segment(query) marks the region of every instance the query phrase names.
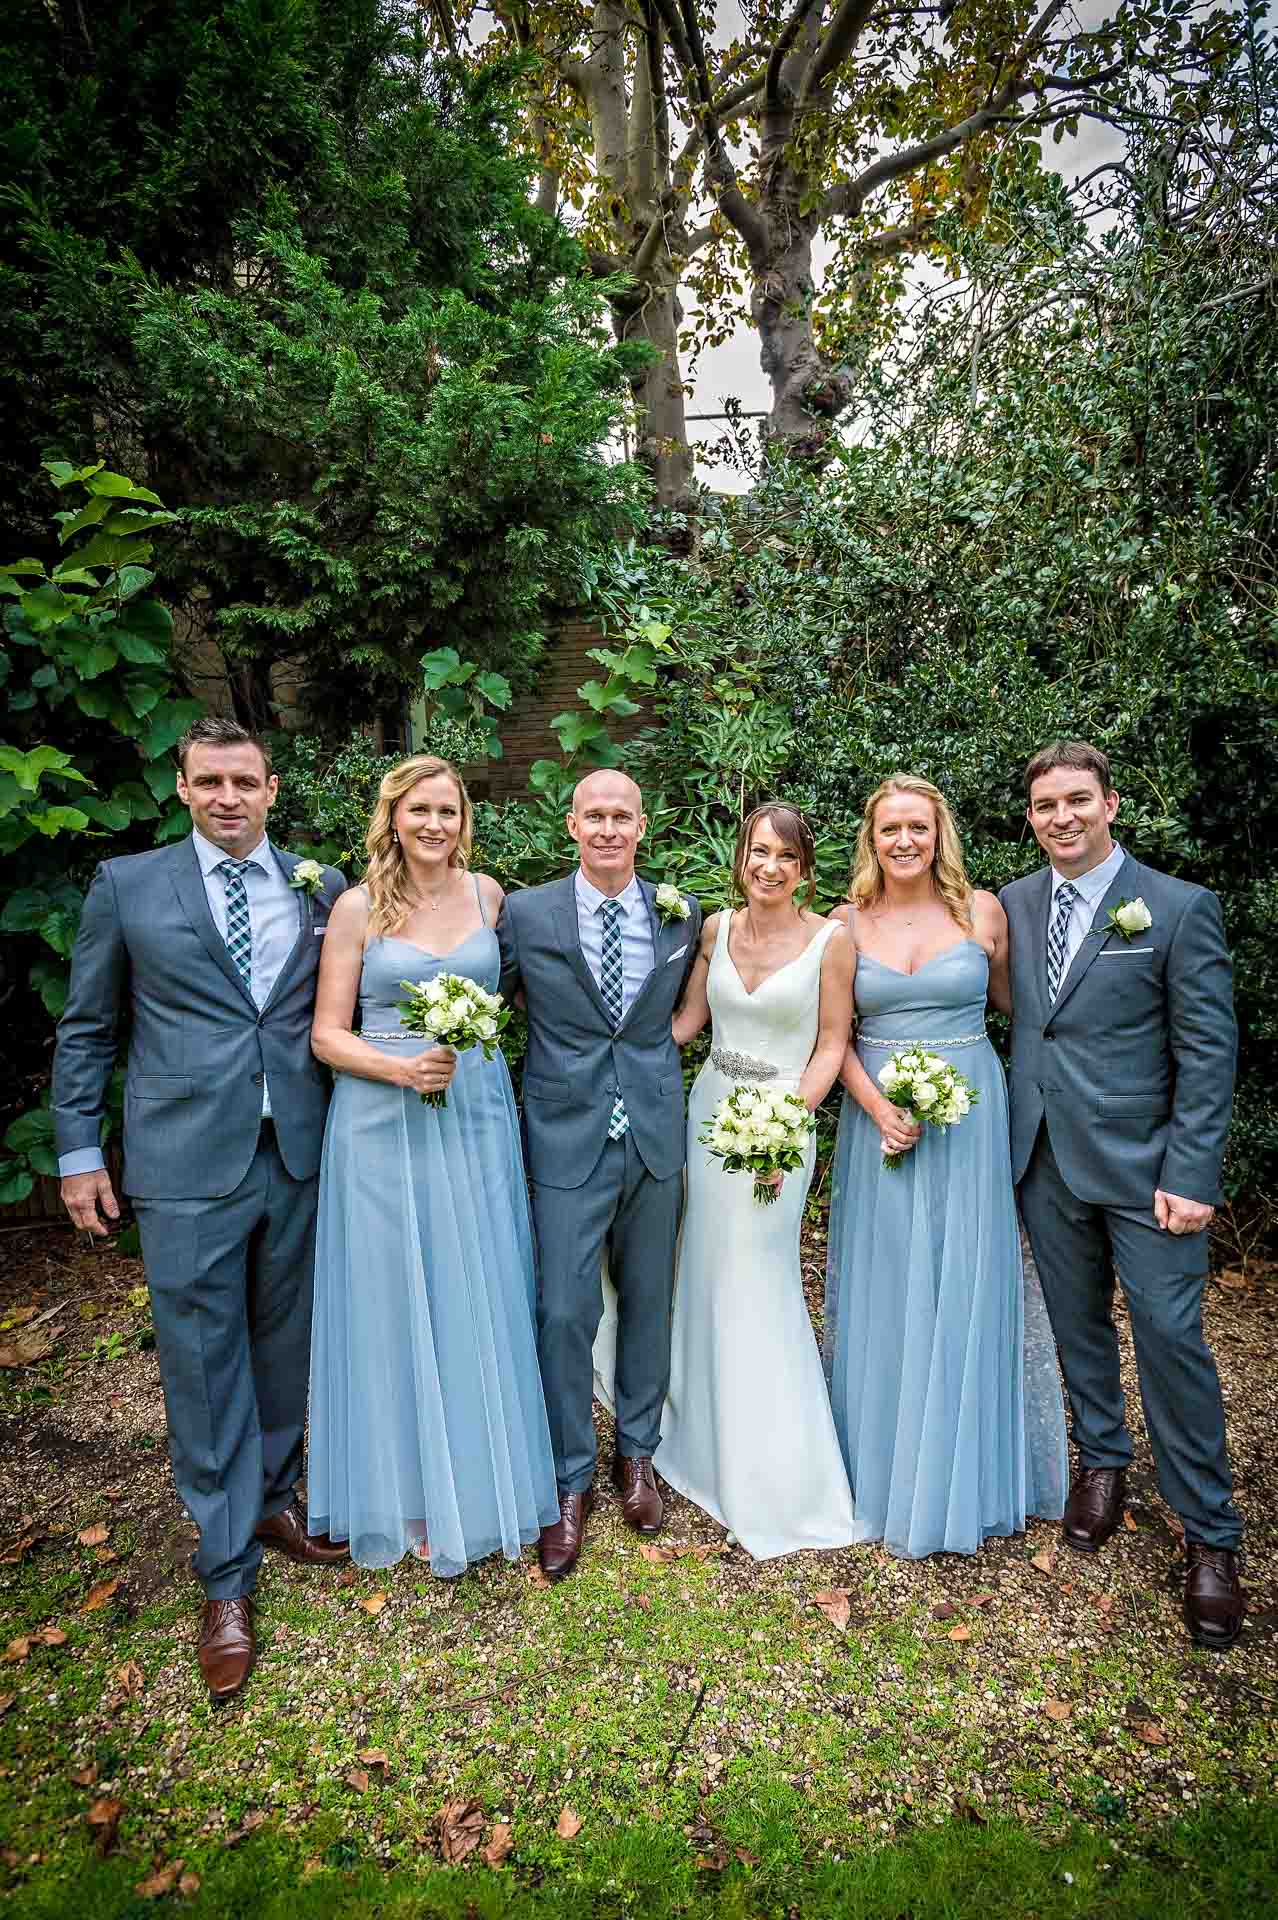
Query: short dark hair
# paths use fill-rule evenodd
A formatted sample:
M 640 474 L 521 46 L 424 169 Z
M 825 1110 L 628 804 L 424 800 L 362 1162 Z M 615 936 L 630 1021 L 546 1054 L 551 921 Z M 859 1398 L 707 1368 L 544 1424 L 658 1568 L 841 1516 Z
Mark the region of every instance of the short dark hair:
M 1069 768 L 1092 774 L 1098 779 L 1103 794 L 1108 795 L 1114 791 L 1109 758 L 1103 751 L 1084 741 L 1059 739 L 1047 744 L 1032 757 L 1025 770 L 1025 786 L 1027 801 L 1032 797 L 1032 786 L 1037 779 L 1058 768 Z
M 247 745 L 254 747 L 261 754 L 268 778 L 272 771 L 272 755 L 267 741 L 232 719 L 215 716 L 205 716 L 191 725 L 181 737 L 176 748 L 179 766 L 185 776 L 187 756 L 194 746 L 201 745 L 220 747 Z

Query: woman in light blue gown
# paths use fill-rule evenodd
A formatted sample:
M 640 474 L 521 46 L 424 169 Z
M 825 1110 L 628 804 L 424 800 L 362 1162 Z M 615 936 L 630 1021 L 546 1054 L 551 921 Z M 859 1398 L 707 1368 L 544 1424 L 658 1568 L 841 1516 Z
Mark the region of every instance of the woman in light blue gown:
M 362 1566 L 390 1566 L 410 1550 L 448 1577 L 495 1550 L 513 1560 L 560 1511 L 536 1352 L 534 1257 L 517 1119 L 506 1062 L 474 1048 L 457 1055 L 403 1030 L 398 1008 L 404 983 L 459 972 L 495 992 L 500 964 L 494 926 L 503 895 L 495 880 L 467 871 L 472 813 L 463 783 L 449 763 L 419 754 L 385 775 L 367 838 L 370 859 L 364 882 L 337 900 L 326 930 L 312 1036 L 313 1051 L 336 1071 L 320 1174 L 312 1348 L 308 1485 L 310 1529 L 348 1542 Z M 422 1094 L 443 1089 L 445 1106 L 424 1104 Z
M 949 807 L 930 781 L 894 774 L 870 797 L 859 838 L 849 907 L 841 909 L 857 950 L 853 985 L 856 1028 L 842 1077 L 846 1090 L 836 1150 L 829 1238 L 824 1350 L 836 1425 L 854 1495 L 857 1540 L 880 1540 L 900 1556 L 977 1551 L 986 1537 L 1021 1532 L 1029 1515 L 1060 1518 L 1068 1481 L 1063 1403 L 1052 1338 L 1035 1273 L 1024 1270 L 1011 1176 L 1004 1069 L 985 1034 L 986 999 L 1003 1008 L 1007 993 L 1007 923 L 995 896 L 971 889 Z M 952 1064 L 980 1094 L 970 1113 L 949 1129 L 913 1127 L 883 1093 L 877 1075 L 895 1051 L 920 1043 Z M 895 1170 L 882 1165 L 887 1150 L 906 1154 Z

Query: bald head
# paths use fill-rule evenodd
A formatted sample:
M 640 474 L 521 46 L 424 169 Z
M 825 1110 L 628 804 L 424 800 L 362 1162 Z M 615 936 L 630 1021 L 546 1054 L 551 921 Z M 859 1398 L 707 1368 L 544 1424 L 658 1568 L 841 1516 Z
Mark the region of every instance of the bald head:
M 615 769 L 598 769 L 582 777 L 574 790 L 571 810 L 567 816 L 567 829 L 580 848 L 582 870 L 587 880 L 611 898 L 622 892 L 633 878 L 636 848 L 646 829 L 640 790 L 631 777 Z

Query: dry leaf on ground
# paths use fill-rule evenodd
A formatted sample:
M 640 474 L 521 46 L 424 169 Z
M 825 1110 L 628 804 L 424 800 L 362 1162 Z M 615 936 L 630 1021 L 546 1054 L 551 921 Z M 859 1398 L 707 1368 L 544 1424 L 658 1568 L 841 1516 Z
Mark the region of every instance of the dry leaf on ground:
M 91 1588 L 81 1606 L 80 1611 L 86 1613 L 97 1610 L 106 1604 L 121 1584 L 118 1576 L 109 1580 L 98 1583 Z
M 88 1787 L 95 1783 L 99 1770 L 96 1763 L 90 1763 L 83 1767 L 72 1771 L 69 1777 L 74 1784 L 83 1787 Z
M 845 1631 L 851 1616 L 849 1590 L 837 1588 L 816 1591 L 812 1597 L 812 1604 L 824 1614 L 838 1631 Z
M 452 1800 L 446 1803 L 437 1818 L 442 1858 L 447 1863 L 456 1863 L 480 1846 L 486 1821 L 482 1805 L 476 1798 Z
M 981 1609 L 993 1602 L 997 1597 L 993 1592 L 983 1591 L 970 1597 L 967 1604 L 974 1609 Z
M 947 1637 L 954 1642 L 963 1642 L 970 1641 L 972 1637 L 972 1629 L 964 1624 L 959 1624 L 949 1630 Z
M 119 1556 L 115 1550 L 105 1546 L 99 1546 L 94 1553 L 95 1560 L 101 1564 L 110 1564 L 116 1562 Z
M 1030 1565 L 1042 1572 L 1049 1575 L 1054 1572 L 1056 1564 L 1056 1554 L 1050 1549 L 1034 1554 L 1030 1560 Z
M 359 1599 L 358 1606 L 371 1616 L 375 1616 L 386 1606 L 387 1594 L 381 1590 L 376 1590 Z
M 1161 1726 L 1151 1719 L 1131 1721 L 1129 1731 L 1144 1744 L 1155 1747 L 1167 1745 L 1167 1735 Z
M 1134 1532 L 1138 1531 L 1138 1526 L 1130 1511 L 1124 1511 L 1124 1526 L 1126 1530 Z
M 136 1662 L 130 1661 L 123 1664 L 113 1672 L 114 1688 L 104 1701 L 104 1705 L 109 1712 L 130 1700 L 139 1698 L 144 1691 L 145 1679 L 143 1671 Z
M 935 1622 L 953 1618 L 959 1610 L 954 1603 L 947 1600 L 939 1603 L 932 1608 L 931 1617 Z
M 33 1640 L 49 1647 L 59 1646 L 65 1644 L 68 1638 L 67 1634 L 61 1629 L 53 1625 L 47 1625 L 37 1630 L 32 1636 Z
M 157 1869 L 135 1886 L 135 1892 L 138 1897 L 145 1899 L 155 1899 L 166 1895 L 173 1891 L 177 1881 L 181 1862 L 169 1866 Z
M 88 1547 L 101 1546 L 108 1539 L 109 1529 L 105 1523 L 100 1522 L 82 1529 L 77 1536 L 79 1544 Z
M 548 1590 L 552 1584 L 545 1574 L 539 1563 L 535 1561 L 531 1565 L 528 1575 L 528 1583 L 533 1587 L 540 1590 Z
M 1045 1700 L 1043 1709 L 1046 1717 L 1057 1722 L 1064 1722 L 1072 1716 L 1072 1703 L 1056 1698 L 1050 1697 Z
M 360 1768 L 351 1768 L 344 1777 L 345 1782 L 361 1794 L 367 1791 L 370 1781 L 368 1772 Z
M 13 1693 L 0 1694 L 0 1716 L 6 1713 L 13 1704 L 17 1696 Z
M 226 1848 L 236 1845 L 267 1822 L 268 1816 L 264 1811 L 256 1810 L 245 1815 L 239 1827 L 227 1835 L 224 1841 Z
M 4 1325 L 6 1330 L 23 1326 L 36 1317 L 40 1310 L 40 1306 L 38 1302 L 7 1310 L 4 1316 Z
M 564 1805 L 558 1819 L 556 1829 L 558 1836 L 563 1839 L 572 1839 L 581 1831 L 583 1822 L 571 1805 Z
M 483 1857 L 487 1865 L 494 1868 L 500 1866 L 507 1858 L 513 1850 L 513 1830 L 510 1824 L 498 1823 L 494 1826 L 489 1845 L 483 1850 Z
M 184 1896 L 192 1896 L 199 1891 L 202 1883 L 199 1875 L 190 1871 L 181 1874 L 178 1883 L 178 1892 Z
M 6 1663 L 17 1663 L 25 1660 L 29 1655 L 31 1642 L 29 1636 L 18 1636 L 9 1642 L 0 1660 Z
M 389 1766 L 389 1758 L 384 1750 L 369 1748 L 358 1752 L 357 1757 L 366 1767 L 380 1767 L 386 1770 Z
M 28 1550 L 43 1536 L 40 1531 L 30 1527 L 30 1523 L 25 1523 L 19 1537 L 0 1556 L 0 1564 L 14 1564 L 21 1561 Z
M 50 1354 L 55 1343 L 55 1330 L 50 1328 L 33 1328 L 28 1332 L 19 1334 L 17 1338 L 0 1345 L 0 1367 L 12 1369 L 29 1366 Z
M 124 1803 L 118 1799 L 105 1797 L 93 1802 L 85 1816 L 86 1822 L 94 1832 L 95 1844 L 99 1855 L 105 1857 L 112 1849 L 116 1840 L 119 1821 L 124 1809 Z

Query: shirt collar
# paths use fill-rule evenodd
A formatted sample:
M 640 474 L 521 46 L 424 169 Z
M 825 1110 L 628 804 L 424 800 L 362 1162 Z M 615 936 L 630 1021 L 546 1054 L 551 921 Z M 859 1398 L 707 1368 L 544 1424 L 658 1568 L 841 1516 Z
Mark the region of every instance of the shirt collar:
M 224 859 L 229 857 L 224 849 L 218 847 L 201 834 L 198 829 L 193 829 L 192 836 L 203 877 L 207 879 Z M 269 839 L 264 835 L 258 844 L 246 858 L 268 874 L 271 870 L 271 854 Z
M 579 866 L 575 878 L 576 899 L 588 914 L 595 914 L 606 899 L 614 898 L 625 913 L 634 912 L 643 905 L 643 897 L 637 876 L 633 876 L 625 889 L 617 896 L 607 896 L 591 883 Z
M 1071 882 L 1086 905 L 1093 906 L 1100 900 L 1116 876 L 1126 856 L 1122 846 L 1115 842 L 1110 855 L 1098 865 Z M 1061 875 L 1053 866 L 1052 870 L 1053 888 L 1053 899 L 1069 877 Z

